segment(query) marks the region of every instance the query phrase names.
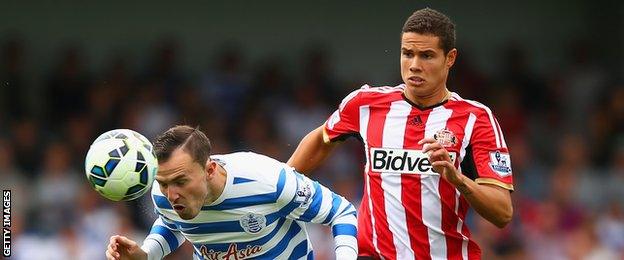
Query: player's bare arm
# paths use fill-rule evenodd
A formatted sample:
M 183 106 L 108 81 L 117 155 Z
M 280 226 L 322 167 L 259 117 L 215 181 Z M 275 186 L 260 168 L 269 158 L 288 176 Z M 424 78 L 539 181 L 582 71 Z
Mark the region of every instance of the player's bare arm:
M 511 221 L 513 212 L 510 192 L 502 187 L 488 184 L 479 184 L 462 174 L 458 170 L 451 161 L 448 151 L 433 138 L 425 138 L 418 143 L 423 145 L 423 153 L 427 153 L 432 164 L 434 171 L 440 174 L 446 180 L 458 189 L 474 209 L 484 218 L 500 228 L 504 227 Z
M 335 144 L 331 142 L 325 142 L 323 138 L 323 132 L 324 126 L 322 125 L 306 135 L 299 144 L 297 148 L 290 158 L 287 163 L 289 166 L 293 167 L 299 172 L 307 174 L 320 165 L 327 157 L 331 152 L 335 146 Z
M 142 250 L 136 242 L 127 238 L 127 237 L 115 235 L 110 238 L 106 253 L 107 260 L 147 260 L 147 253 Z

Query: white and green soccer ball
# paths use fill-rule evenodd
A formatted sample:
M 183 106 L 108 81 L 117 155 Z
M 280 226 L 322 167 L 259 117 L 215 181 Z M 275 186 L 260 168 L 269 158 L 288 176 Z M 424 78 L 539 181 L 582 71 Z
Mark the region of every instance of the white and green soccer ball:
M 114 201 L 126 200 L 133 200 L 143 195 L 150 189 L 157 171 L 158 167 L 157 159 L 154 153 L 152 145 L 149 140 L 140 134 L 132 130 L 126 129 L 116 129 L 101 134 L 92 144 L 86 156 L 85 163 L 85 171 L 87 179 L 94 189 L 104 197 Z

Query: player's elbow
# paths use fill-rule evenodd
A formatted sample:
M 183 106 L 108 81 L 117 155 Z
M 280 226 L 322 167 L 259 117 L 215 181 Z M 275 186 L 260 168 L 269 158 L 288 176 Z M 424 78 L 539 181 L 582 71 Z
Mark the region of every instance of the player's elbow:
M 513 217 L 513 209 L 510 205 L 509 208 L 505 210 L 493 221 L 492 221 L 494 225 L 501 229 L 507 226 L 511 221 Z
M 501 229 L 506 227 L 511 221 L 512 218 L 511 217 L 501 218 L 495 221 L 494 220 L 494 225 Z

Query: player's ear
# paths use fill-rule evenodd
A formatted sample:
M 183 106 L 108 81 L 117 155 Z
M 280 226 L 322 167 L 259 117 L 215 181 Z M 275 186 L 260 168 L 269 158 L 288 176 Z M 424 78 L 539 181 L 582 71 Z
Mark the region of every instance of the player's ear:
M 211 160 L 207 160 L 204 170 L 206 174 L 207 177 L 211 177 L 215 174 L 217 169 L 216 164 L 217 166 L 216 162 L 215 162 Z
M 446 55 L 446 65 L 448 68 L 452 67 L 456 60 L 457 54 L 458 52 L 456 48 L 452 48 Z

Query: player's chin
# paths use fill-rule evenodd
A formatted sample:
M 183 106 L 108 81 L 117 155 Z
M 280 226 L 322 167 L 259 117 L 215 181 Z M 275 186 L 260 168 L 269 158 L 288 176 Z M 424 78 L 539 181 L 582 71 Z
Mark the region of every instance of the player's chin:
M 176 212 L 179 216 L 182 219 L 187 220 L 195 218 L 198 215 L 199 211 L 200 210 L 192 210 L 191 208 L 185 207 L 183 207 L 185 208 L 179 211 L 176 210 Z
M 178 215 L 181 219 L 186 220 L 192 219 L 194 216 L 188 212 L 178 212 Z

